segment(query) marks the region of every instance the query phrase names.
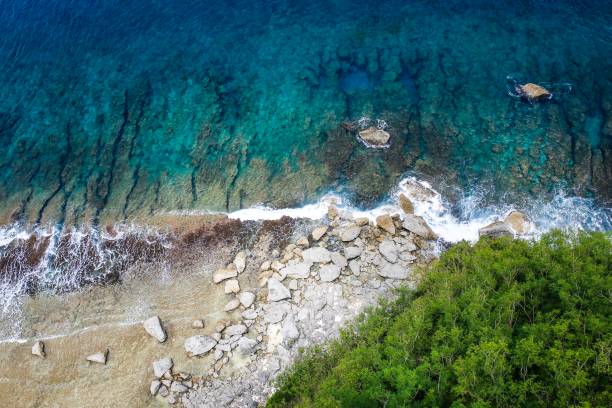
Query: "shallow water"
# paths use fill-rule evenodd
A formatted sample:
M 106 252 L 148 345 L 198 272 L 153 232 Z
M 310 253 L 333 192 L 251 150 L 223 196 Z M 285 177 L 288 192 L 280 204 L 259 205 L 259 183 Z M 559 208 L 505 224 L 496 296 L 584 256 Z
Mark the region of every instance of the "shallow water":
M 230 211 L 258 204 L 294 208 L 331 192 L 340 193 L 355 205 L 366 209 L 381 202 L 407 171 L 415 171 L 451 197 L 486 187 L 486 203 L 520 203 L 527 197 L 551 197 L 561 187 L 570 195 L 594 196 L 606 205 L 612 197 L 612 99 L 611 3 L 607 1 L 379 1 L 313 1 L 305 2 L 257 1 L 207 2 L 77 1 L 3 0 L 0 12 L 0 144 L 0 219 L 78 223 L 92 219 L 123 220 L 165 211 L 208 210 Z M 510 74 L 526 82 L 573 83 L 573 92 L 543 104 L 529 104 L 506 95 L 506 76 Z M 376 151 L 364 147 L 341 124 L 365 116 L 384 119 L 391 127 L 391 147 Z

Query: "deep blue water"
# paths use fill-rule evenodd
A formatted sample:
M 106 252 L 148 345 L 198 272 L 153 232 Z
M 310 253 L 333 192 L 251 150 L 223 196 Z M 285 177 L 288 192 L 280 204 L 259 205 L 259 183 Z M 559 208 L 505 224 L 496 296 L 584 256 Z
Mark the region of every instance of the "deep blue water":
M 170 210 L 231 210 L 261 203 L 276 206 L 294 206 L 314 200 L 329 191 L 340 191 L 363 207 L 380 201 L 407 171 L 428 179 L 449 195 L 485 186 L 488 201 L 545 197 L 560 189 L 609 204 L 612 198 L 612 8 L 610 1 L 213 1 L 84 1 L 0 0 L 0 212 L 29 221 L 81 221 L 92 218 L 127 218 Z M 572 91 L 547 103 L 532 104 L 509 97 L 505 88 L 508 74 L 524 82 L 572 84 Z M 385 150 L 367 150 L 342 124 L 365 116 L 384 119 L 391 127 L 391 147 Z

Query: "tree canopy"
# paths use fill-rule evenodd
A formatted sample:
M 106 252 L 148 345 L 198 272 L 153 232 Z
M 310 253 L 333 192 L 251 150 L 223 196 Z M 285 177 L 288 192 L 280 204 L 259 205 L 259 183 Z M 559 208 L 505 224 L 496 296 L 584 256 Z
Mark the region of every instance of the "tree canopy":
M 364 314 L 342 332 L 338 340 L 307 350 L 291 369 L 279 378 L 277 392 L 268 400 L 268 407 L 517 407 L 612 406 L 611 376 L 612 248 L 609 236 L 599 233 L 566 234 L 553 232 L 536 241 L 501 239 L 482 239 L 476 244 L 461 243 L 448 250 L 425 270 L 417 290 L 400 289 L 396 300 L 385 302 Z

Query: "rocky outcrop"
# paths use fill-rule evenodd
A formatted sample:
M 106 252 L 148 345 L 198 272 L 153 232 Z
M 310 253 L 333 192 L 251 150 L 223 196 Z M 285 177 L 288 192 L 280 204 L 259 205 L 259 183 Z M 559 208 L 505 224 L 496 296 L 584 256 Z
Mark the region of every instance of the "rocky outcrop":
M 406 230 L 411 232 L 423 238 L 428 240 L 432 240 L 437 239 L 436 235 L 433 231 L 428 225 L 422 217 L 408 214 L 406 214 L 402 224 L 402 227 Z
M 479 229 L 479 237 L 487 236 L 490 237 L 497 237 L 506 236 L 513 237 L 514 233 L 513 229 L 507 224 L 501 221 L 496 221 L 484 227 Z
M 395 227 L 394 222 L 392 218 L 389 214 L 382 214 L 376 218 L 376 225 L 392 235 L 395 234 Z
M 529 232 L 531 228 L 530 222 L 526 215 L 518 211 L 513 211 L 505 217 L 504 222 L 510 226 L 517 234 L 525 234 Z
M 359 138 L 369 147 L 386 147 L 388 144 L 391 137 L 389 133 L 384 130 L 373 127 L 368 128 L 358 132 Z
M 414 214 L 414 207 L 412 203 L 409 198 L 405 195 L 400 193 L 399 198 L 399 205 L 402 210 L 405 214 Z
M 519 86 L 520 93 L 527 99 L 531 101 L 547 100 L 552 97 L 552 93 L 545 88 L 539 85 L 531 83 L 527 83 Z

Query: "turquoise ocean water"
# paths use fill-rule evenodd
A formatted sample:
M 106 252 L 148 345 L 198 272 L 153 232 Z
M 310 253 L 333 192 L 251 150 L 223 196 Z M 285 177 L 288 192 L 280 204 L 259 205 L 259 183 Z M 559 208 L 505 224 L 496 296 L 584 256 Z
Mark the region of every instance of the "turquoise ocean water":
M 19 245 L 33 228 L 53 225 L 57 233 L 67 226 L 129 221 L 167 213 L 230 212 L 258 205 L 280 208 L 308 206 L 330 192 L 343 197 L 352 207 L 367 210 L 384 203 L 401 179 L 409 175 L 428 181 L 443 196 L 455 217 L 467 219 L 483 208 L 516 208 L 583 228 L 611 229 L 612 191 L 612 3 L 608 1 L 481 0 L 409 1 L 286 1 L 0 0 L 0 220 L 10 226 L 0 230 L 0 271 L 7 286 L 13 285 L 28 250 Z M 388 149 L 368 149 L 346 127 L 363 117 L 386 121 L 391 138 Z M 508 95 L 508 79 L 543 84 L 553 91 L 553 99 L 543 103 L 530 103 Z M 44 243 L 54 249 L 38 269 L 53 276 L 71 276 L 75 265 L 54 263 L 60 238 Z M 95 241 L 79 251 L 95 251 L 100 245 Z M 99 272 L 104 261 L 87 268 Z

